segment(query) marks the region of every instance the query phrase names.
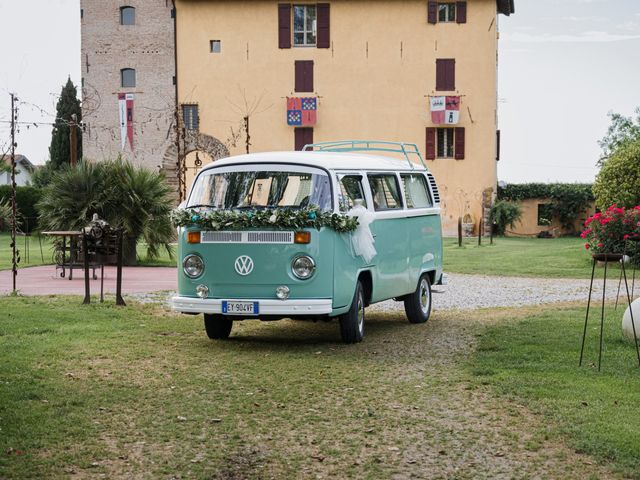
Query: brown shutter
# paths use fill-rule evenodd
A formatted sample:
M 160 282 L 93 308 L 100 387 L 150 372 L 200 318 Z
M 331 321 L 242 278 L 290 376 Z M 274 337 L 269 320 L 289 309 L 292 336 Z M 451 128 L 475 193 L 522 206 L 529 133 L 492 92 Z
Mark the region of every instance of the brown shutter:
M 500 159 L 500 146 L 501 134 L 500 130 L 496 130 L 496 161 L 499 161 Z
M 454 144 L 455 154 L 455 160 L 461 160 L 465 158 L 465 128 L 461 127 L 455 127 L 454 138 L 455 146 Z
M 455 59 L 436 59 L 436 90 L 443 91 L 451 91 L 455 90 Z
M 314 89 L 313 72 L 314 61 L 301 61 L 295 61 L 295 92 L 313 92 Z
M 467 21 L 467 2 L 465 1 L 458 1 L 456 4 L 456 22 L 459 24 L 468 22 Z
M 278 4 L 278 22 L 279 48 L 291 48 L 291 4 Z
M 326 3 L 318 3 L 316 9 L 317 7 L 317 48 L 330 48 L 330 4 Z
M 428 1 L 428 23 L 432 24 L 436 24 L 437 22 L 437 18 L 438 10 L 437 1 L 430 1 L 432 0 Z
M 294 147 L 296 151 L 301 151 L 305 145 L 313 143 L 313 128 L 303 127 L 305 128 L 295 128 L 294 133 Z
M 436 156 L 436 128 L 428 127 L 426 130 L 426 153 L 425 158 L 428 160 L 435 160 Z

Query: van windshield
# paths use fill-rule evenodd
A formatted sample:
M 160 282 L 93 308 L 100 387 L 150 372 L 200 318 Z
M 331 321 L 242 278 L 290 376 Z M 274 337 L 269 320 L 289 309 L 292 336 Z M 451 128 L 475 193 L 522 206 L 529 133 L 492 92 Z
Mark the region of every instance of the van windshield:
M 324 211 L 332 209 L 330 182 L 328 175 L 319 169 L 299 171 L 276 168 L 260 169 L 260 166 L 252 166 L 253 170 L 231 171 L 226 168 L 206 171 L 198 176 L 189 198 L 188 207 L 208 207 L 218 209 L 251 209 L 274 208 L 303 208 L 314 204 Z

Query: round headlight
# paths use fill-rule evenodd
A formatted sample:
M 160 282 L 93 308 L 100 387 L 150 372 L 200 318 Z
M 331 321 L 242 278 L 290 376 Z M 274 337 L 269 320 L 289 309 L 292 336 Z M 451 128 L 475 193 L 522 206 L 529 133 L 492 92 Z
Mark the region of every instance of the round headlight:
M 184 272 L 188 277 L 192 278 L 196 278 L 200 276 L 203 272 L 204 268 L 204 263 L 201 257 L 194 254 L 190 254 L 185 257 L 183 261 L 183 268 Z
M 310 256 L 303 255 L 295 258 L 292 263 L 292 271 L 295 276 L 300 279 L 306 279 L 310 278 L 313 274 L 316 268 L 314 260 Z

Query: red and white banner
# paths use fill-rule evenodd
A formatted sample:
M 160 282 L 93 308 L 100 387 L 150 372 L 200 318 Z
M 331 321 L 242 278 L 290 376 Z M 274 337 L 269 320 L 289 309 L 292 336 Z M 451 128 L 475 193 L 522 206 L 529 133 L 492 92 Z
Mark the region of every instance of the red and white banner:
M 457 124 L 459 120 L 460 100 L 460 96 L 438 96 L 436 97 L 430 97 L 430 106 L 432 123 L 437 124 Z
M 133 118 L 134 94 L 130 94 L 118 93 L 119 107 L 120 132 L 121 140 L 121 149 L 124 150 L 126 142 L 128 139 L 131 150 L 133 151 Z

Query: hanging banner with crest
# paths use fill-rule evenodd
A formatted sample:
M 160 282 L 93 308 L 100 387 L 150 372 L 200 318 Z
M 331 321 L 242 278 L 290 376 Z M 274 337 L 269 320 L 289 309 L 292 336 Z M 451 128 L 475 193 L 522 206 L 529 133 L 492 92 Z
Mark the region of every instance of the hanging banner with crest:
M 459 123 L 460 97 L 458 96 L 435 96 L 430 98 L 430 107 L 432 123 L 439 125 L 445 124 L 452 125 Z

